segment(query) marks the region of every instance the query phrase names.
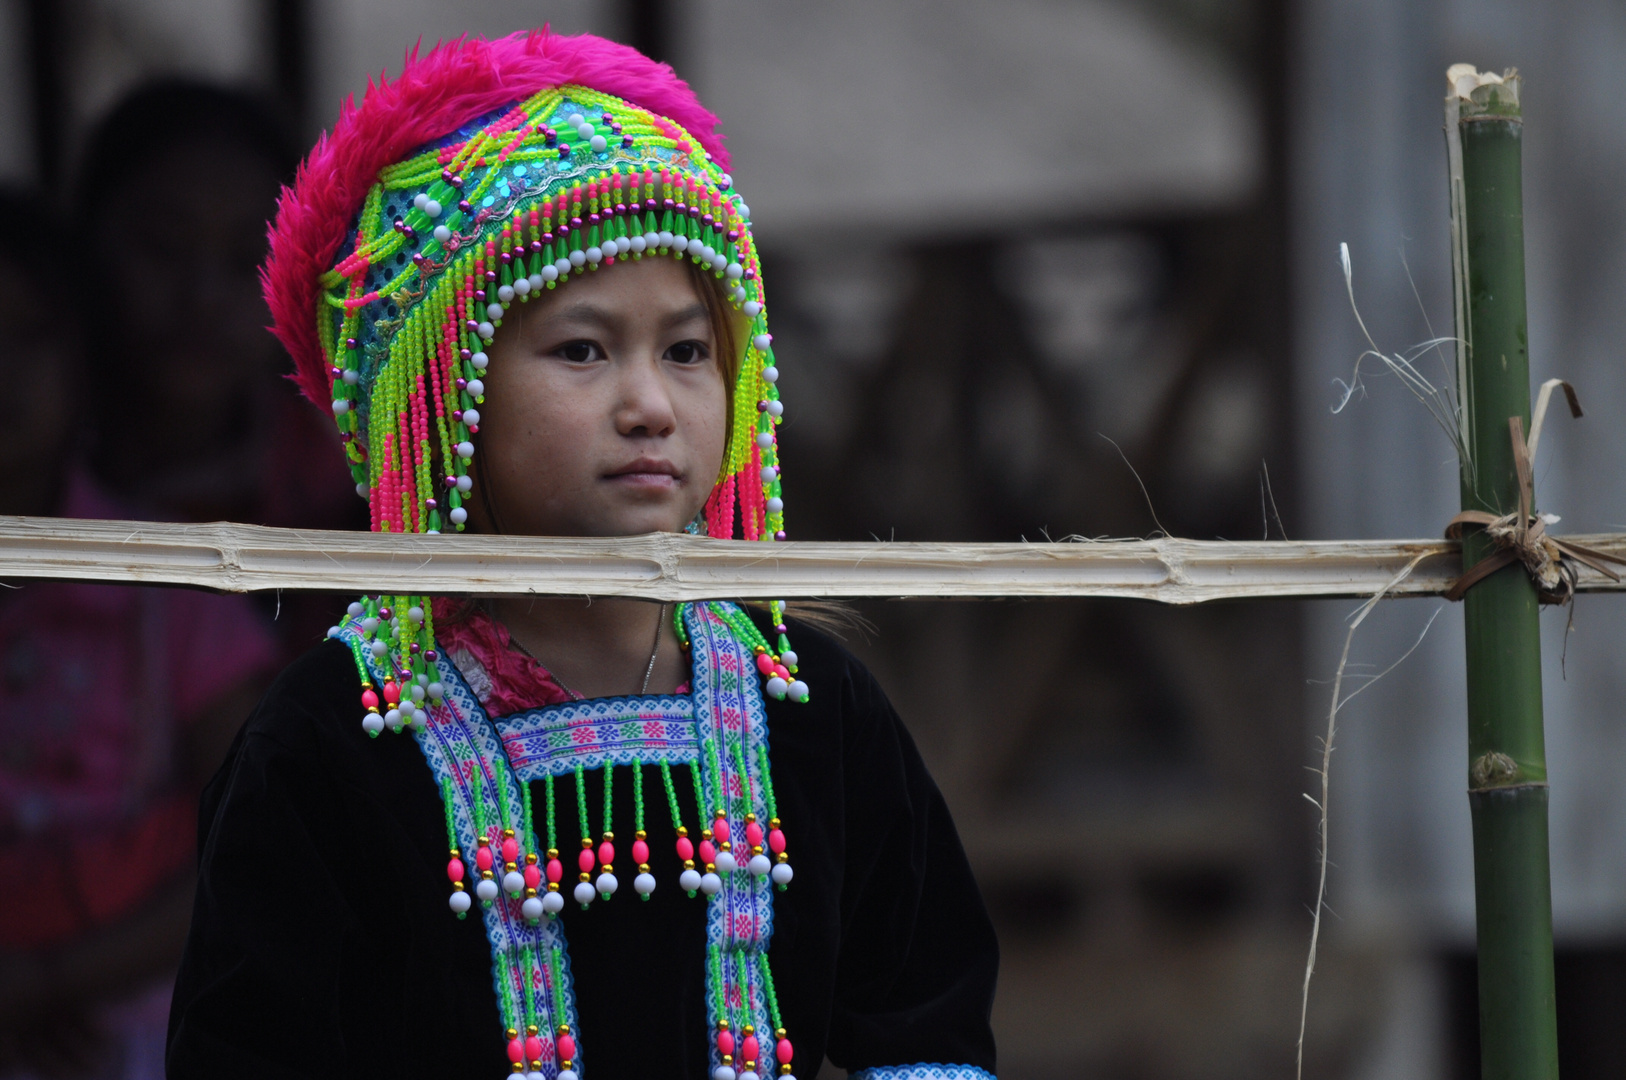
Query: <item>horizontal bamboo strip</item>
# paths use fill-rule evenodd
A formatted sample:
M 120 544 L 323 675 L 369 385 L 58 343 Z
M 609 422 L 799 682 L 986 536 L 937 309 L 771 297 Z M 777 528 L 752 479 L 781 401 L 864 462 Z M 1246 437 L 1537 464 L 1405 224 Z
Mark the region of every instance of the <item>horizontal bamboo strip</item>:
M 1378 590 L 1419 554 L 1427 555 L 1392 595 L 1437 595 L 1460 573 L 1459 544 L 1446 541 L 1201 541 L 1174 539 L 1042 543 L 826 542 L 750 543 L 663 533 L 621 538 L 384 535 L 355 532 L 290 530 L 228 523 L 182 524 L 0 516 L 0 582 L 22 579 L 179 585 L 232 593 L 279 589 L 374 593 L 637 596 L 654 600 L 835 598 L 1121 597 L 1183 605 L 1223 599 L 1364 596 Z M 1570 538 L 1606 552 L 1626 556 L 1626 533 Z M 1583 566 L 1579 586 L 1586 591 L 1626 588 Z

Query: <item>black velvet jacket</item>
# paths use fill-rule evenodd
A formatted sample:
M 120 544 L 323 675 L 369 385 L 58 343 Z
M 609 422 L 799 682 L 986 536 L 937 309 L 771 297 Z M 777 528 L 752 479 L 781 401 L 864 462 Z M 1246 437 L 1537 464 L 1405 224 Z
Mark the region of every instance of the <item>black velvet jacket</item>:
M 284 671 L 247 722 L 201 802 L 200 875 L 192 926 L 171 1011 L 168 1058 L 170 1080 L 272 1077 L 463 1077 L 498 1080 L 509 1072 L 483 924 L 475 913 L 460 921 L 447 909 L 446 837 L 439 791 L 411 734 L 369 739 L 360 727 L 359 680 L 345 647 L 326 641 Z M 850 1070 L 931 1062 L 996 1067 L 990 1015 L 998 962 L 997 942 L 946 806 L 901 722 L 873 678 L 847 651 L 803 625 L 792 628 L 811 702 L 766 701 L 774 784 L 796 875 L 787 891 L 776 893 L 770 959 L 799 1077 L 811 1080 L 824 1058 Z M 673 828 L 657 793 L 645 819 L 658 887 L 647 903 L 625 890 L 611 901 L 562 912 L 577 997 L 585 1080 L 707 1080 L 704 897 L 691 899 L 678 887 Z M 615 820 L 632 821 L 631 783 L 615 784 Z M 558 785 L 560 826 L 575 821 L 573 784 Z M 645 791 L 660 792 L 658 773 L 650 769 Z

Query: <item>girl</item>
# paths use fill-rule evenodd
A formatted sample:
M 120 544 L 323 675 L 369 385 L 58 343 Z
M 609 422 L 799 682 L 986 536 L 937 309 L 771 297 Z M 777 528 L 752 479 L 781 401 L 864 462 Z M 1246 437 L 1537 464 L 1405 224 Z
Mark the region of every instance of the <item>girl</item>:
M 170 1076 L 525 1076 L 529 1080 L 658 1077 L 735 1080 L 816 1074 L 825 1058 L 864 1077 L 984 1077 L 995 1068 L 989 1017 L 998 949 L 947 809 L 884 694 L 851 655 L 774 604 L 764 613 L 730 604 L 383 596 L 362 598 L 325 642 L 283 673 L 249 721 L 203 802 L 197 911 L 171 1015 Z M 715 119 L 669 70 L 618 44 L 541 33 L 442 45 L 347 109 L 282 198 L 264 278 L 280 338 L 294 355 L 306 394 L 332 408 L 376 531 L 615 536 L 667 530 L 771 542 L 785 537 L 775 427 L 783 414 L 748 209 L 733 189 Z

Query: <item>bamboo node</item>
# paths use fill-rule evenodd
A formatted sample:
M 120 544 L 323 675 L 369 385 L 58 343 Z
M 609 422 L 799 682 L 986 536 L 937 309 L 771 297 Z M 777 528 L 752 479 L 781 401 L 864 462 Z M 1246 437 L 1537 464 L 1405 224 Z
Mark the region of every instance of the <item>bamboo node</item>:
M 1518 763 L 1509 755 L 1491 750 L 1474 761 L 1470 770 L 1471 790 L 1476 791 L 1508 786 L 1519 782 L 1520 770 Z

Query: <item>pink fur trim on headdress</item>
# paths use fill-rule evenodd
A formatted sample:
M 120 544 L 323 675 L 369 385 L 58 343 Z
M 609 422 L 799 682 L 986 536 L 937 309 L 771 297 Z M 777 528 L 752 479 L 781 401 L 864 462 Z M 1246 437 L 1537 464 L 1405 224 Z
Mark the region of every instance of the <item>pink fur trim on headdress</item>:
M 348 99 L 331 134 L 324 134 L 300 167 L 292 187 L 283 190 L 270 236 L 270 254 L 260 276 L 273 321 L 273 331 L 295 360 L 295 380 L 308 398 L 324 408 L 329 404 L 330 377 L 316 333 L 319 277 L 332 267 L 339 248 L 380 170 L 405 158 L 412 151 L 507 103 L 519 101 L 547 88 L 569 84 L 592 88 L 673 120 L 696 137 L 721 168 L 730 163 L 715 117 L 668 65 L 655 62 L 630 47 L 591 35 L 560 36 L 543 29 L 495 39 L 464 38 L 438 44 L 425 56 L 409 51 L 398 79 L 370 81 L 361 106 Z

